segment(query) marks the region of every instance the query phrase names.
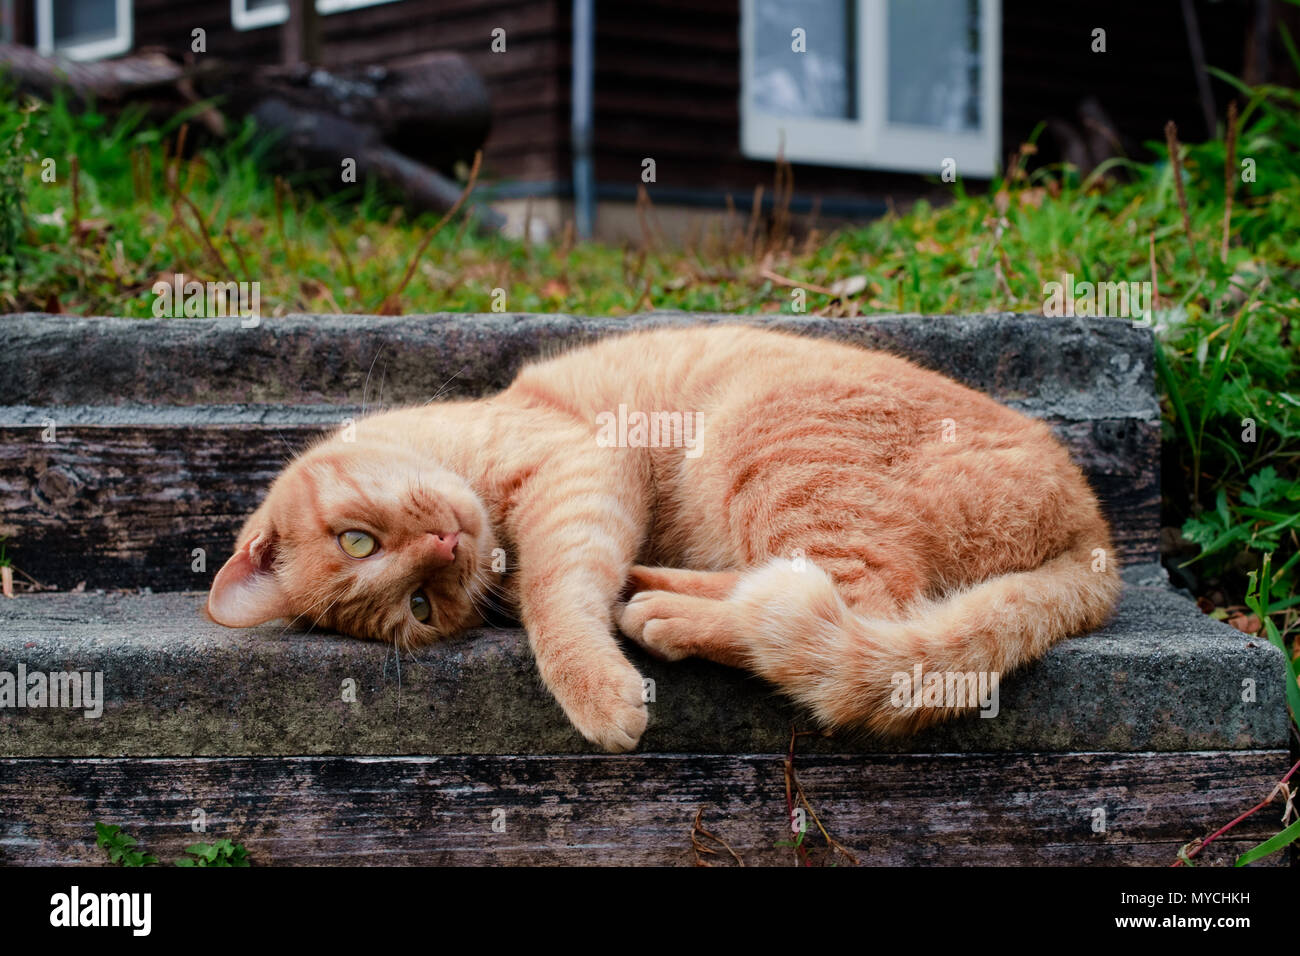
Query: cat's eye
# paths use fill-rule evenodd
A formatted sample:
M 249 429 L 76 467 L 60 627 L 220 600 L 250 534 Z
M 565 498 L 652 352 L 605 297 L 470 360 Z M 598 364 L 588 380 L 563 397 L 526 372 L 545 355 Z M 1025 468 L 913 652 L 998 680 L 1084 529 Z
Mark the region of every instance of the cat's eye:
M 339 545 L 345 553 L 354 558 L 364 558 L 374 553 L 377 547 L 377 543 L 373 537 L 365 532 L 357 530 L 348 530 L 338 536 Z
M 425 623 L 430 619 L 432 611 L 431 603 L 423 593 L 417 591 L 412 594 L 409 602 L 411 613 L 418 622 Z

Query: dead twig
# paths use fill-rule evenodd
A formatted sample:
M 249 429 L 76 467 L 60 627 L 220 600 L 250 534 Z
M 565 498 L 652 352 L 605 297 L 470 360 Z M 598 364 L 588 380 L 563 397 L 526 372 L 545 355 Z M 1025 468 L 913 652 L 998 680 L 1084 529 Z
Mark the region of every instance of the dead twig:
M 692 847 L 696 855 L 696 865 L 705 867 L 714 865 L 703 859 L 703 855 L 719 856 L 718 851 L 699 841 L 701 836 L 714 841 L 727 851 L 740 867 L 745 867 L 743 860 L 729 844 L 720 837 L 704 828 L 702 823 L 703 805 L 698 810 L 691 828 L 690 835 Z
M 813 732 L 798 733 L 793 730 L 785 764 L 787 805 L 789 817 L 792 824 L 794 817 L 795 795 L 811 817 L 826 842 L 832 856 L 837 852 L 841 854 L 854 865 L 859 865 L 858 857 L 832 837 L 817 815 L 798 780 L 793 764 L 795 741 L 800 736 L 812 736 Z M 811 866 L 804 841 L 799 840 L 795 848 L 801 852 L 801 858 L 804 866 Z
M 418 264 L 429 244 L 439 231 L 455 216 L 474 189 L 482 161 L 482 150 L 477 150 L 465 188 L 452 206 L 425 235 L 415 252 L 402 279 L 397 286 L 384 300 L 380 308 L 380 314 L 396 314 L 400 309 L 398 298 L 409 283 L 417 268 Z
M 775 284 L 791 288 L 802 288 L 835 298 L 841 298 L 841 294 L 828 287 L 806 282 L 801 282 L 779 274 L 767 268 L 762 268 L 759 273 L 760 276 Z
M 804 830 L 795 831 L 793 825 L 795 818 L 795 806 L 793 797 L 794 787 L 794 772 L 793 765 L 795 741 L 800 734 L 792 729 L 791 738 L 786 758 L 784 762 L 784 771 L 787 813 L 786 824 L 787 829 L 798 834 L 793 842 L 796 858 L 802 866 L 808 867 L 812 865 L 806 849 L 803 844 Z
M 1229 102 L 1226 137 L 1225 175 L 1225 206 L 1221 250 L 1221 262 L 1226 263 L 1228 256 L 1231 218 L 1236 182 L 1236 166 L 1237 111 L 1236 100 Z
M 79 171 L 79 161 L 77 155 L 71 155 L 69 160 L 72 214 L 71 234 L 74 245 L 79 242 L 81 217 L 80 186 Z
M 1286 801 L 1287 809 L 1284 813 L 1284 822 L 1287 814 L 1293 809 L 1291 791 L 1287 785 L 1290 779 L 1300 768 L 1300 761 L 1297 761 L 1267 797 L 1251 809 L 1243 813 L 1229 823 L 1205 838 L 1194 840 L 1180 850 L 1179 857 L 1171 866 L 1178 867 L 1188 863 L 1208 845 L 1260 810 L 1272 803 L 1277 796 L 1282 795 Z
M 197 233 L 201 243 L 215 260 L 221 271 L 221 276 L 226 277 L 232 274 L 224 258 L 217 249 L 211 238 L 208 225 L 203 215 L 195 203 L 183 193 L 174 180 L 168 182 L 174 201 L 184 204 L 190 211 L 197 223 L 198 227 Z M 173 209 L 175 218 L 184 228 L 184 223 Z
M 1149 257 L 1152 287 L 1152 298 L 1151 307 L 1154 312 L 1158 308 L 1159 294 L 1158 275 L 1157 270 L 1154 232 L 1149 233 Z
M 289 243 L 285 227 L 283 207 L 284 201 L 284 194 L 288 189 L 288 185 L 282 177 L 276 176 L 274 180 L 274 203 L 276 223 L 282 246 L 285 252 L 286 261 L 291 271 L 298 272 L 293 251 Z
M 1183 179 L 1183 172 L 1181 158 L 1181 145 L 1178 139 L 1176 124 L 1171 120 L 1166 125 L 1166 137 L 1169 156 L 1172 168 L 1178 201 L 1181 212 L 1193 268 L 1199 271 L 1200 267 L 1194 244 L 1193 233 Z

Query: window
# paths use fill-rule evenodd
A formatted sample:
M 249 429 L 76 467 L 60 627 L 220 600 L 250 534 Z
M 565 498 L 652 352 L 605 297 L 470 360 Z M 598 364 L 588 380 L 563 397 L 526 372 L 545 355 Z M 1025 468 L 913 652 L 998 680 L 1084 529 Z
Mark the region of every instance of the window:
M 790 161 L 939 173 L 945 159 L 955 159 L 958 175 L 991 176 L 995 170 L 1000 144 L 1000 0 L 744 0 L 742 8 L 742 70 L 741 131 L 742 151 L 753 158 L 774 159 L 781 150 Z
M 245 30 L 284 23 L 288 17 L 288 4 L 282 0 L 232 0 L 232 22 L 237 29 Z M 367 7 L 395 1 L 396 0 L 316 0 L 317 13 L 324 15 Z
M 119 55 L 128 51 L 132 43 L 132 14 L 130 0 L 37 0 L 36 9 L 37 47 L 42 54 L 58 53 L 74 60 L 92 60 Z
M 235 27 L 242 30 L 283 23 L 288 17 L 288 5 L 281 0 L 232 0 L 232 21 Z

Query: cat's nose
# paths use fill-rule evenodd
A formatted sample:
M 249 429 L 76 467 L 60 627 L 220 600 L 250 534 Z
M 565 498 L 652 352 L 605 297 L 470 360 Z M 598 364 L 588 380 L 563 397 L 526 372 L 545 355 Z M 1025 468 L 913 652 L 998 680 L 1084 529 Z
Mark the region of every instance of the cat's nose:
M 455 559 L 455 550 L 459 537 L 459 531 L 446 534 L 428 533 L 432 541 L 432 552 L 437 559 L 450 564 Z

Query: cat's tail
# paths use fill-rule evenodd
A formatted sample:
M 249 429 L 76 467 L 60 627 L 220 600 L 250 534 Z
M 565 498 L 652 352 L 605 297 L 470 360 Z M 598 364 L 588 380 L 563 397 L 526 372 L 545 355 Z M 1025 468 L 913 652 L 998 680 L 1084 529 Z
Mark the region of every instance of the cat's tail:
M 1039 657 L 1058 640 L 1096 628 L 1110 618 L 1121 588 L 1108 538 L 1103 532 L 1080 538 L 1073 547 L 1033 570 L 1000 575 L 937 601 L 916 602 L 897 618 L 867 618 L 849 608 L 827 575 L 810 564 L 797 571 L 789 561 L 776 561 L 743 576 L 730 598 L 753 627 L 745 642 L 749 668 L 784 688 L 828 727 L 857 725 L 888 734 L 906 734 L 974 707 L 990 707 L 989 695 L 1001 676 Z

